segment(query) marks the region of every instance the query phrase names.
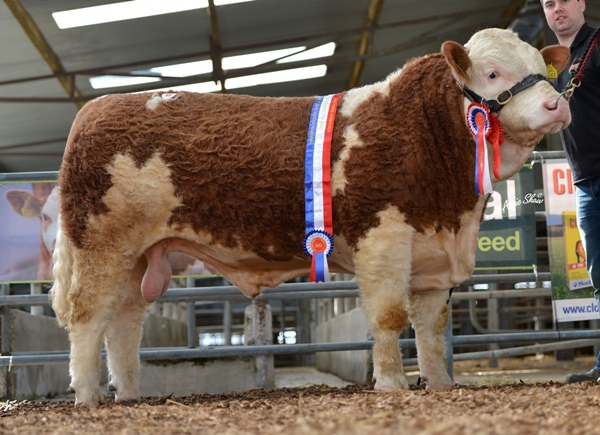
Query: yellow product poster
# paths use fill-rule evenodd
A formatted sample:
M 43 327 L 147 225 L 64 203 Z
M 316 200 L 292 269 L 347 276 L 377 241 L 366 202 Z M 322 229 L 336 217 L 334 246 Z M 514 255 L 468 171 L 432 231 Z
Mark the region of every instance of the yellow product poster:
M 564 241 L 566 266 L 567 282 L 569 290 L 577 290 L 591 286 L 591 281 L 586 269 L 586 258 L 577 224 L 575 212 L 568 211 L 563 213 L 563 219 Z

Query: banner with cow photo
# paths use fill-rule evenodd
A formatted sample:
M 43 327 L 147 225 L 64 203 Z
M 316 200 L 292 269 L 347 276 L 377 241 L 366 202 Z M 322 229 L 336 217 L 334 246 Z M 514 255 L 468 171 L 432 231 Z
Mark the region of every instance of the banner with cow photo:
M 36 182 L 17 184 L 0 184 L 0 223 L 0 282 L 6 283 L 52 281 L 52 261 L 51 256 L 56 235 L 56 222 L 58 215 L 58 199 L 55 187 L 56 182 Z
M 52 281 L 52 257 L 56 236 L 59 207 L 58 191 L 55 180 L 46 182 L 18 183 L 0 183 L 0 283 L 31 283 Z M 174 277 L 197 277 L 214 275 L 215 271 L 203 263 L 184 254 L 171 253 L 169 259 Z
M 532 167 L 527 165 L 511 178 L 497 184 L 487 204 L 484 216 L 484 221 L 481 225 L 477 242 L 476 263 L 475 270 L 532 270 L 537 263 L 536 248 L 535 206 L 543 201 L 543 196 L 535 193 Z
M 590 279 L 586 267 L 585 253 L 582 246 L 576 219 L 576 212 L 575 187 L 572 182 L 571 171 L 565 158 L 544 162 L 543 169 L 547 228 L 549 260 L 552 277 L 552 293 L 554 316 L 557 322 L 599 319 L 598 306 L 594 297 Z

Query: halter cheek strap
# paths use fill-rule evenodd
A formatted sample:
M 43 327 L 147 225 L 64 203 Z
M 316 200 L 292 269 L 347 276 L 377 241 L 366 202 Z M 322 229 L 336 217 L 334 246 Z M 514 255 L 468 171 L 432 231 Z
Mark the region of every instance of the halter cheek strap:
M 532 74 L 527 76 L 522 80 L 509 89 L 497 95 L 495 99 L 489 100 L 485 99 L 467 87 L 462 88 L 465 95 L 472 101 L 487 106 L 490 110 L 491 113 L 499 113 L 502 108 L 511 100 L 514 95 L 532 86 L 540 81 L 549 81 L 543 74 Z

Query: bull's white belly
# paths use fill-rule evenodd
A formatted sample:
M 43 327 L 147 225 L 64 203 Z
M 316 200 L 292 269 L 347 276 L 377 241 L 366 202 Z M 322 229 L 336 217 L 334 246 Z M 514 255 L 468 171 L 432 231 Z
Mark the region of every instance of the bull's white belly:
M 457 232 L 450 231 L 444 228 L 438 232 L 432 230 L 425 234 L 416 232 L 413 239 L 410 287 L 412 291 L 439 289 L 443 290 L 451 288 L 463 282 L 469 278 L 473 271 L 475 263 L 476 245 L 483 208 L 485 201 L 482 196 L 473 210 L 461 216 L 461 229 Z

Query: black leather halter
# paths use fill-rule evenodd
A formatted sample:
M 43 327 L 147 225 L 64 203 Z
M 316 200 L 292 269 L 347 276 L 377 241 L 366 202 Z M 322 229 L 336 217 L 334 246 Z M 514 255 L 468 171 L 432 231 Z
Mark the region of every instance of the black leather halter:
M 471 101 L 486 105 L 490 110 L 491 113 L 499 113 L 503 106 L 510 101 L 514 95 L 532 86 L 540 81 L 549 81 L 546 77 L 541 74 L 530 74 L 522 80 L 509 89 L 497 95 L 495 99 L 487 100 L 482 97 L 467 87 L 462 88 L 463 92 Z

